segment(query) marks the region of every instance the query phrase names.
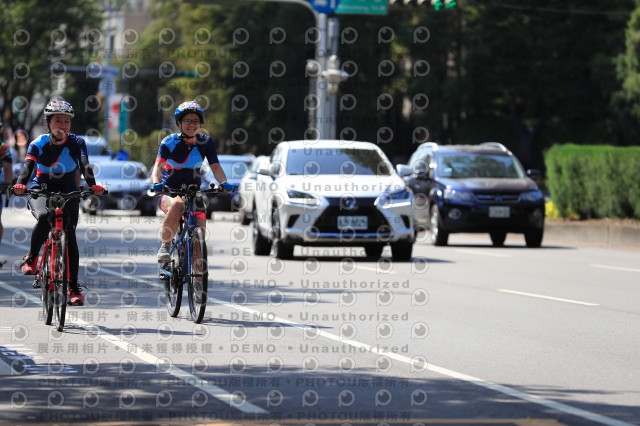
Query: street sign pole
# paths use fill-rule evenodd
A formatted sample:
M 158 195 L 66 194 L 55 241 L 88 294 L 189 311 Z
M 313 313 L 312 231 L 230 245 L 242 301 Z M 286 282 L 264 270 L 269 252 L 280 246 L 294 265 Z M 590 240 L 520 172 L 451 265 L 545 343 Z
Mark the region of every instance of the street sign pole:
M 316 121 L 313 126 L 317 131 L 318 139 L 323 139 L 326 135 L 327 116 L 326 113 L 326 103 L 327 83 L 321 78 L 316 78 L 316 94 L 318 98 Z M 317 16 L 317 26 L 319 33 L 319 39 L 316 45 L 316 59 L 320 65 L 320 71 L 326 70 L 327 48 L 327 15 L 323 13 L 319 13 Z
M 338 64 L 331 62 L 337 61 L 339 38 L 339 20 L 336 18 L 330 18 L 328 21 L 328 43 L 326 59 L 326 69 L 332 69 L 337 68 Z M 332 84 L 327 103 L 328 117 L 330 117 L 328 125 L 328 129 L 326 137 L 329 139 L 336 139 L 337 131 L 337 85 Z

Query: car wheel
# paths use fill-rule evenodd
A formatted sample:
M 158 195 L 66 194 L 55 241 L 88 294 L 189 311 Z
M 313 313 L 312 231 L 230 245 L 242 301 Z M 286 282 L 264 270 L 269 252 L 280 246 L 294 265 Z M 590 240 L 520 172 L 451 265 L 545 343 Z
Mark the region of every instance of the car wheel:
M 395 261 L 407 261 L 412 259 L 412 253 L 413 243 L 409 242 L 400 242 L 396 243 L 392 243 L 391 246 L 392 259 Z
M 494 232 L 490 233 L 490 236 L 493 246 L 497 247 L 501 247 L 504 246 L 504 242 L 506 238 L 506 232 Z
M 543 238 L 543 229 L 535 229 L 524 233 L 525 242 L 527 247 L 532 248 L 540 248 Z
M 430 220 L 429 239 L 432 244 L 436 246 L 446 246 L 448 242 L 448 238 L 449 234 L 445 231 L 444 232 L 441 222 L 438 208 L 435 204 L 430 211 Z
M 293 258 L 294 245 L 292 244 L 282 242 L 282 232 L 280 226 L 279 214 L 276 208 L 272 213 L 272 222 L 273 240 L 272 245 L 274 252 L 275 257 L 285 260 Z
M 247 212 L 247 210 L 243 208 L 243 209 L 239 210 L 241 211 L 241 224 L 244 225 L 249 225 L 251 222 L 251 218 Z
M 271 245 L 268 239 L 263 236 L 260 231 L 257 221 L 254 220 L 253 229 L 253 251 L 255 255 L 261 256 L 265 256 L 270 254 L 271 249 Z M 254 217 L 257 217 L 257 213 L 255 209 L 253 210 Z
M 372 258 L 379 259 L 383 251 L 384 247 L 384 245 L 380 244 L 372 244 L 364 247 L 366 256 Z

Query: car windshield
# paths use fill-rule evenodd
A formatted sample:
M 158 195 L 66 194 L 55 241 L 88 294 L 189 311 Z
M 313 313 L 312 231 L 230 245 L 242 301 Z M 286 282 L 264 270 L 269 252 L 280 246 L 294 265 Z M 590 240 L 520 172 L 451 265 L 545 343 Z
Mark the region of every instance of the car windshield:
M 376 150 L 370 149 L 344 148 L 306 148 L 302 149 L 292 149 L 289 151 L 286 168 L 287 174 L 294 175 L 306 175 L 310 174 L 314 175 L 318 174 L 323 175 L 341 174 L 356 175 L 377 175 L 387 176 L 391 174 L 391 169 L 389 165 L 380 155 Z
M 440 177 L 461 178 L 523 178 L 525 175 L 521 167 L 512 157 L 505 155 L 493 155 L 473 153 L 453 153 L 439 155 L 437 160 L 438 174 Z
M 130 163 L 123 162 L 122 164 L 104 165 L 93 165 L 97 180 L 98 179 L 146 179 L 146 169 Z

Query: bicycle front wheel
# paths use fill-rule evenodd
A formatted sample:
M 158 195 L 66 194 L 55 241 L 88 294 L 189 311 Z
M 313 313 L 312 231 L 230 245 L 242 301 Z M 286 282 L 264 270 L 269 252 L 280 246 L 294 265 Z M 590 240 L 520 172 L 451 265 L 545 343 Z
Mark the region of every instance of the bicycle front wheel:
M 195 323 L 200 323 L 204 316 L 208 297 L 207 295 L 208 281 L 207 250 L 202 227 L 196 227 L 192 232 L 190 238 L 188 289 L 189 306 L 192 318 Z
M 178 314 L 181 306 L 182 296 L 182 288 L 180 273 L 181 269 L 180 265 L 183 263 L 182 255 L 182 251 L 179 246 L 171 256 L 171 261 L 166 265 L 161 267 L 160 278 L 164 288 L 166 307 L 171 317 L 176 317 Z M 175 237 L 172 243 L 172 247 L 177 242 Z M 170 274 L 165 273 L 163 269 L 168 273 Z
M 65 323 L 65 319 L 67 302 L 68 276 L 68 266 L 67 261 L 68 259 L 66 235 L 60 232 L 59 239 L 54 242 L 54 251 L 55 255 L 53 264 L 54 268 L 54 279 L 53 316 L 53 323 L 56 327 L 58 331 L 62 331 Z
M 51 325 L 53 313 L 54 297 L 55 292 L 53 291 L 54 287 L 51 275 L 51 253 L 52 249 L 50 245 L 47 245 L 44 251 L 43 256 L 41 269 L 37 272 L 39 281 L 41 286 L 42 296 L 43 317 L 45 325 Z

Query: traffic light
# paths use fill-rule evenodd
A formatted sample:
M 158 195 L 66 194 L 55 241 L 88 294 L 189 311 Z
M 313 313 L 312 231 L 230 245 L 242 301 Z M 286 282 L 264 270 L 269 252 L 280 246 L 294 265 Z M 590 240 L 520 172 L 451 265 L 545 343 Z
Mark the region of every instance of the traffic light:
M 450 9 L 455 8 L 457 4 L 456 0 L 431 0 L 431 3 L 436 11 L 438 11 L 444 8 L 445 9 Z M 423 1 L 426 3 L 426 0 Z

